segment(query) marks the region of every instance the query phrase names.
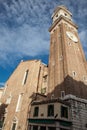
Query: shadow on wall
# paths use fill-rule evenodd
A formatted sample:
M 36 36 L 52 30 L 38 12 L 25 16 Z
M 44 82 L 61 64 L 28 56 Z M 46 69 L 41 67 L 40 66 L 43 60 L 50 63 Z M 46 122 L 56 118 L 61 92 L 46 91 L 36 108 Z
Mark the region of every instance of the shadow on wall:
M 0 107 L 0 128 L 2 128 L 4 122 L 5 116 L 5 114 L 7 106 L 6 104 L 1 104 Z
M 60 84 L 54 87 L 55 88 L 52 92 L 47 94 L 48 99 L 50 99 L 52 96 L 53 94 L 54 98 L 62 97 L 61 96 L 61 91 L 64 91 L 65 93 L 65 95 L 70 94 L 77 96 L 77 97 L 87 99 L 87 85 L 85 84 L 83 84 L 85 83 L 81 81 L 77 81 L 68 75 L 64 80 L 65 81 Z M 87 84 L 87 81 L 83 80 L 86 82 Z

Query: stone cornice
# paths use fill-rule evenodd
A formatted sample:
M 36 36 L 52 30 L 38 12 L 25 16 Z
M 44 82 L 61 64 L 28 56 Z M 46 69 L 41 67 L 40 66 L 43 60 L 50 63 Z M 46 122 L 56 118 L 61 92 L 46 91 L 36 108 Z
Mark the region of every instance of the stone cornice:
M 64 17 L 65 16 L 60 16 L 52 25 L 49 29 L 48 31 L 51 32 L 52 29 L 62 20 L 64 20 L 73 26 L 77 29 L 78 29 L 78 26 L 71 21 Z

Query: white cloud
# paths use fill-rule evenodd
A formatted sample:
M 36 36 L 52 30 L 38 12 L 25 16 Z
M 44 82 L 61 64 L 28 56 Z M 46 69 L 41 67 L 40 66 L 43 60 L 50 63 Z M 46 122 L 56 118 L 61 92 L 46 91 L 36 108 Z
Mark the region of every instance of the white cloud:
M 84 31 L 81 31 L 79 35 L 80 35 L 81 40 L 84 44 L 84 48 L 85 47 L 87 46 L 85 42 L 87 41 L 87 30 L 82 30 Z
M 63 4 L 67 6 L 73 13 L 73 17 L 74 15 L 79 18 L 81 17 L 85 17 L 86 16 L 87 8 L 83 8 L 86 4 L 87 3 L 86 0 L 79 0 L 81 1 L 77 0 L 75 3 L 69 0 L 63 0 L 59 1 L 55 0 L 54 1 L 40 0 L 11 0 L 10 4 L 7 4 L 4 0 L 3 5 L 7 11 L 5 12 L 1 12 L 0 17 L 1 19 L 3 16 L 4 22 L 5 23 L 1 23 L 0 32 L 0 64 L 1 66 L 5 64 L 11 65 L 16 60 L 21 57 L 26 56 L 34 56 L 48 54 L 49 46 L 49 42 L 50 35 L 49 37 L 48 29 L 51 24 L 51 15 L 55 7 L 61 4 Z M 87 48 L 84 39 L 87 41 L 86 39 L 86 35 L 87 33 L 82 31 L 80 34 L 83 44 L 84 48 Z M 3 24 L 7 24 L 6 25 L 9 23 L 13 27 L 9 27 L 3 26 Z M 77 21 L 79 21 L 77 24 L 81 21 L 79 20 Z M 78 14 L 76 13 L 77 11 L 78 13 Z M 17 27 L 14 26 L 17 25 Z M 78 1 L 79 1 L 79 5 L 78 2 Z M 77 10 L 76 8 L 77 6 Z
M 49 44 L 48 27 L 49 19 L 45 10 L 47 9 L 47 5 L 45 3 L 43 7 L 42 2 L 30 0 L 18 0 L 17 2 L 14 0 L 12 0 L 10 5 L 6 4 L 8 3 L 3 3 L 4 6 L 6 10 L 6 14 L 3 13 L 3 18 L 5 15 L 5 19 L 6 18 L 4 22 L 8 22 L 13 27 L 5 26 L 1 25 L 0 34 L 0 60 L 1 58 L 0 65 L 2 66 L 7 64 L 10 65 L 14 63 L 16 59 L 17 59 L 24 56 L 30 56 L 43 55 L 48 54 Z M 16 29 L 14 24 L 18 25 L 17 26 Z M 33 25 L 36 24 L 35 26 Z
M 30 25 L 25 25 L 27 24 L 24 25 L 18 29 L 16 29 L 13 31 L 6 28 L 2 28 L 3 32 L 3 35 L 1 30 L 0 32 L 0 59 L 4 61 L 9 64 L 9 63 L 13 62 L 13 60 L 15 61 L 17 57 L 28 56 L 35 56 L 41 54 L 39 55 L 43 54 L 47 54 L 48 53 L 49 45 L 49 41 L 47 41 L 45 40 L 43 34 L 39 31 L 41 30 L 37 30 L 37 28 L 31 27 L 28 26 Z M 2 62 L 1 63 L 2 65 Z

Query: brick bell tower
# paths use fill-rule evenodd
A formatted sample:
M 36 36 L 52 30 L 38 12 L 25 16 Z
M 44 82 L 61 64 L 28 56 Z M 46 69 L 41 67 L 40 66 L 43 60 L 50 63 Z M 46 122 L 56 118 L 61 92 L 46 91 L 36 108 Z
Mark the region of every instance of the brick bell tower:
M 55 9 L 53 14 L 52 17 L 53 22 L 50 28 L 49 27 L 50 37 L 50 47 L 49 66 L 49 73 L 48 92 L 48 96 L 51 97 L 59 97 L 69 94 L 71 94 L 81 98 L 87 98 L 87 74 L 86 65 L 86 61 L 82 47 L 80 41 L 78 34 L 77 28 L 76 24 L 72 21 L 72 16 L 71 12 L 69 12 L 65 6 L 60 6 Z

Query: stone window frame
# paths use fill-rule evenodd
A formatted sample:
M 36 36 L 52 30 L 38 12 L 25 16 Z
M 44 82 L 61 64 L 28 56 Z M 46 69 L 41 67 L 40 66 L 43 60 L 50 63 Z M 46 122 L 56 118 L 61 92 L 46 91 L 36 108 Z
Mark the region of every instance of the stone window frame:
M 12 122 L 11 129 L 9 130 L 16 130 L 17 128 L 18 121 L 17 117 L 14 117 L 13 121 Z M 15 128 L 13 128 L 13 125 L 16 124 Z
M 54 104 L 49 104 L 48 107 L 47 112 L 47 116 L 50 117 L 54 116 Z
M 72 76 L 75 77 L 76 77 L 77 73 L 74 71 L 72 71 Z
M 68 107 L 61 105 L 61 118 L 67 118 L 67 120 L 69 115 L 68 114 Z
M 21 94 L 19 94 L 16 107 L 16 112 L 19 112 L 21 109 L 22 102 L 23 94 L 22 92 Z
M 38 117 L 39 113 L 39 106 L 35 106 L 34 109 L 33 117 Z

